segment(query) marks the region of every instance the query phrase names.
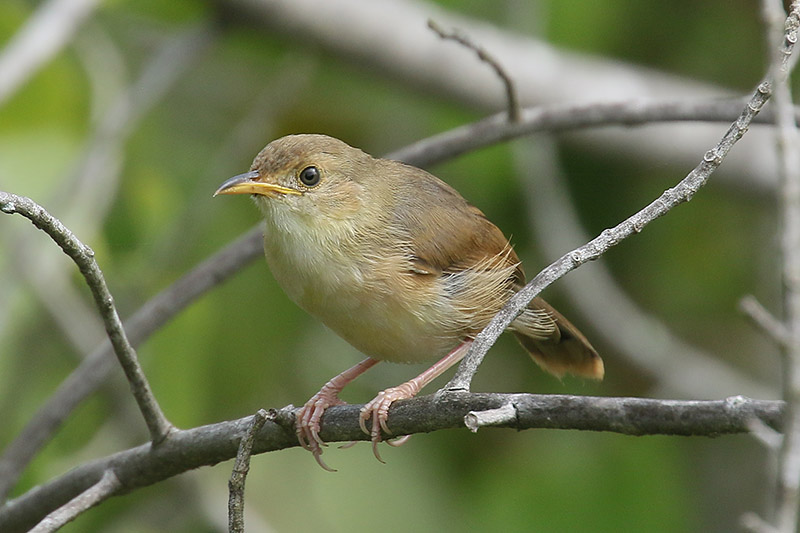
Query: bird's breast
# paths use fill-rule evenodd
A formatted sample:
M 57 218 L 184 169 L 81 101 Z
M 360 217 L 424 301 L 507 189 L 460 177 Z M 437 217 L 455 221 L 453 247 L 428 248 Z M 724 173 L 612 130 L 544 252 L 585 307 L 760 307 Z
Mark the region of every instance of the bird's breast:
M 397 250 L 365 249 L 355 232 L 344 230 L 321 232 L 293 219 L 288 223 L 276 223 L 268 218 L 264 238 L 266 260 L 275 278 L 289 297 L 302 308 L 320 320 L 364 354 L 377 359 L 398 362 L 422 362 L 443 356 L 464 337 L 459 325 L 454 329 L 451 318 L 454 312 L 452 296 L 445 285 L 446 280 L 440 276 L 421 275 L 414 272 L 405 253 Z

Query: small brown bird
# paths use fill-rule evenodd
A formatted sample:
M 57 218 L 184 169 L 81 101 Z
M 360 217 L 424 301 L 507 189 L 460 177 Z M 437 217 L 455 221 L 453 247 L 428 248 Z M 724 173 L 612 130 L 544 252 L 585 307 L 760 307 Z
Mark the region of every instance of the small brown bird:
M 344 403 L 337 396 L 344 386 L 378 362 L 414 363 L 441 359 L 417 377 L 397 387 L 384 390 L 361 410 L 360 427 L 371 436 L 375 457 L 382 432 L 392 435 L 386 422 L 391 403 L 411 396 L 465 356 L 473 338 L 526 282 L 519 259 L 502 232 L 450 186 L 424 170 L 395 161 L 373 157 L 334 138 L 322 135 L 290 135 L 271 142 L 255 158 L 250 171 L 227 180 L 214 194 L 251 194 L 266 219 L 264 245 L 267 263 L 279 284 L 293 301 L 369 357 L 331 380 L 301 408 L 296 425 L 300 445 L 311 451 L 321 467 L 331 470 L 321 459 L 320 419 L 327 407 Z M 567 373 L 590 378 L 603 378 L 603 361 L 581 332 L 541 298 L 535 298 L 509 327 L 536 363 L 557 377 Z

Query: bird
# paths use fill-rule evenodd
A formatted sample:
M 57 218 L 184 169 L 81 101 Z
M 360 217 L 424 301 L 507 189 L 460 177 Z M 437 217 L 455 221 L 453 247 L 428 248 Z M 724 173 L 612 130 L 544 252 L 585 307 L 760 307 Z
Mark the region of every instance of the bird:
M 322 469 L 333 470 L 321 458 L 324 442 L 319 436 L 322 416 L 328 407 L 345 403 L 338 396 L 345 386 L 380 361 L 396 363 L 438 362 L 408 382 L 382 391 L 359 411 L 360 428 L 371 438 L 374 455 L 381 460 L 377 444 L 392 435 L 388 422 L 389 407 L 397 400 L 409 398 L 464 357 L 475 337 L 524 283 L 525 277 L 519 258 L 502 231 L 452 187 L 425 170 L 395 160 L 376 158 L 338 139 L 323 134 L 293 134 L 271 141 L 254 159 L 249 171 L 226 180 L 213 195 L 250 194 L 264 217 L 264 248 L 266 261 L 276 281 L 291 300 L 361 352 L 367 358 L 329 380 L 296 414 L 296 433 L 300 445 L 311 452 Z M 559 378 L 567 373 L 585 378 L 603 379 L 604 363 L 585 335 L 543 299 L 536 296 L 508 328 L 541 368 Z

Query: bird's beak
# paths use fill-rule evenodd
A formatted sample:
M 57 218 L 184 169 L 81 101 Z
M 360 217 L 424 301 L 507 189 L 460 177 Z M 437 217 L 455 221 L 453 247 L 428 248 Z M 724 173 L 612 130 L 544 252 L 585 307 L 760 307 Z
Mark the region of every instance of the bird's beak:
M 213 196 L 224 194 L 255 194 L 273 197 L 290 194 L 299 195 L 301 191 L 271 183 L 260 181 L 260 173 L 256 169 L 233 177 L 224 182 L 216 191 Z

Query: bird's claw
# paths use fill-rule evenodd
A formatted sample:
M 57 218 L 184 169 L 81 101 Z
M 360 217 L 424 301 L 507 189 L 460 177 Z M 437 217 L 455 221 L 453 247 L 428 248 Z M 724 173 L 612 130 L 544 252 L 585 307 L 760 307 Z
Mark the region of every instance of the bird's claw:
M 380 462 L 384 463 L 378 451 L 378 445 L 383 439 L 381 434 L 393 435 L 387 424 L 389 409 L 395 401 L 414 397 L 419 389 L 414 382 L 408 382 L 396 387 L 387 389 L 381 392 L 361 409 L 359 419 L 361 430 L 371 437 L 373 453 Z M 399 446 L 405 443 L 411 437 L 407 435 L 401 437 L 394 442 L 387 441 L 390 445 Z M 371 428 L 367 429 L 367 422 L 371 418 Z
M 324 469 L 333 472 L 337 471 L 330 467 L 322 460 L 321 455 L 326 444 L 319 435 L 321 418 L 328 407 L 345 404 L 336 394 L 325 390 L 321 390 L 309 399 L 299 411 L 296 416 L 296 434 L 300 445 L 306 450 L 310 451 L 319 465 Z

